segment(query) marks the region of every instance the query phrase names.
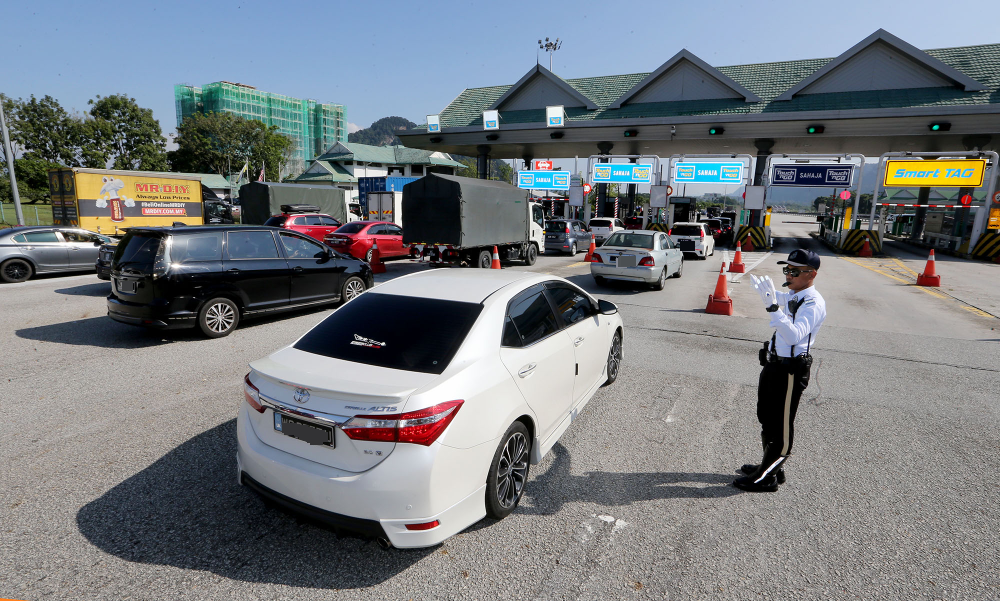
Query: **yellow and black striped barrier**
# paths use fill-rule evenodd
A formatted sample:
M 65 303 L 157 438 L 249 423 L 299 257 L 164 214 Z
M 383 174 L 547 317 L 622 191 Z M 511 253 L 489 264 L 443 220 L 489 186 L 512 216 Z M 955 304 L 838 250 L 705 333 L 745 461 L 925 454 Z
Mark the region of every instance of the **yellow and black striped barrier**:
M 651 230 L 666 233 L 669 231 L 667 224 L 659 223 L 653 223 L 648 225 L 648 229 Z
M 987 231 L 979 239 L 972 253 L 973 258 L 987 260 L 995 260 L 1000 254 L 1000 233 Z
M 746 238 L 750 238 L 755 249 L 763 249 L 768 248 L 766 232 L 764 227 L 743 225 L 739 229 L 736 236 L 736 241 L 745 245 Z
M 879 236 L 877 232 L 863 229 L 849 229 L 842 239 L 841 250 L 846 253 L 853 254 L 859 253 L 863 247 L 865 239 L 868 239 L 871 251 L 875 254 L 882 254 L 882 244 Z

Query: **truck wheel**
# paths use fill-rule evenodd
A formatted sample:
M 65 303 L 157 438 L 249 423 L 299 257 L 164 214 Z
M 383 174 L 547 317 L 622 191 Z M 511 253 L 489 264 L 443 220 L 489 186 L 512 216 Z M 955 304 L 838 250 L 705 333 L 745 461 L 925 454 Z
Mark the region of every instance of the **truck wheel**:
M 538 254 L 538 250 L 535 244 L 529 244 L 526 251 L 526 255 L 524 261 L 527 266 L 531 266 L 535 264 Z
M 24 260 L 15 258 L 4 262 L 0 269 L 0 276 L 5 282 L 12 283 L 24 282 L 30 278 L 33 270 L 31 264 Z
M 479 252 L 477 267 L 484 269 L 490 269 L 492 264 L 492 253 L 487 250 L 483 250 Z

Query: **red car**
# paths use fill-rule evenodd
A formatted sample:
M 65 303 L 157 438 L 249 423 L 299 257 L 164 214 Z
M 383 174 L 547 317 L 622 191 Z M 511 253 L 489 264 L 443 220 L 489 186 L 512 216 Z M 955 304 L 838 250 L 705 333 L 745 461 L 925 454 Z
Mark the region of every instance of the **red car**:
M 381 258 L 385 260 L 409 256 L 409 249 L 402 242 L 402 229 L 393 223 L 384 221 L 355 221 L 342 226 L 334 232 L 326 236 L 324 242 L 339 252 L 370 262 L 372 258 L 372 250 L 373 242 L 377 241 Z
M 312 205 L 281 205 L 282 213 L 269 218 L 263 225 L 283 228 L 296 231 L 321 241 L 329 234 L 341 227 L 342 223 L 328 215 L 319 213 L 319 207 Z

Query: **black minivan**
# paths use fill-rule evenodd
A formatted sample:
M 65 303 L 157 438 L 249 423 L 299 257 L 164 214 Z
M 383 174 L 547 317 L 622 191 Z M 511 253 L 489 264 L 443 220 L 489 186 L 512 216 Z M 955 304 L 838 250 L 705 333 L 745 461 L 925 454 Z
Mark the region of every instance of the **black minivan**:
M 112 293 L 107 297 L 108 316 L 119 322 L 161 329 L 198 327 L 206 336 L 214 338 L 228 335 L 243 318 L 352 299 L 374 285 L 373 272 L 367 263 L 339 253 L 314 239 L 293 231 L 263 226 L 182 226 L 130 228 L 115 249 L 111 264 Z

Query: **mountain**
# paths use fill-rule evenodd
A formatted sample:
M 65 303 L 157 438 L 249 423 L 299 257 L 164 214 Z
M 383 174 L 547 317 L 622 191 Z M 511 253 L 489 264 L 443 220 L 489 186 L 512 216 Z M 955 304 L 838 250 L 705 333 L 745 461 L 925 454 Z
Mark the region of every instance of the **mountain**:
M 396 135 L 397 131 L 415 127 L 416 124 L 402 117 L 391 116 L 377 120 L 368 128 L 359 130 L 348 135 L 348 142 L 379 146 L 398 145 L 402 143 Z

